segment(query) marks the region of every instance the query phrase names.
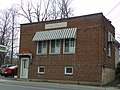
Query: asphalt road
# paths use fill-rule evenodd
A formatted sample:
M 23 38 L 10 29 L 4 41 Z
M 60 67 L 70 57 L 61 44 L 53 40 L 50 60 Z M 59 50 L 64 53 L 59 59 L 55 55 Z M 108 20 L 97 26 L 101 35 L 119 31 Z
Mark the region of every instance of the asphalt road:
M 102 87 L 88 86 L 79 85 L 65 84 L 54 83 L 40 82 L 36 82 L 22 81 L 11 80 L 9 79 L 10 80 L 4 79 L 0 79 L 0 90 L 116 90 L 119 88 L 111 87 L 106 87 L 108 88 Z

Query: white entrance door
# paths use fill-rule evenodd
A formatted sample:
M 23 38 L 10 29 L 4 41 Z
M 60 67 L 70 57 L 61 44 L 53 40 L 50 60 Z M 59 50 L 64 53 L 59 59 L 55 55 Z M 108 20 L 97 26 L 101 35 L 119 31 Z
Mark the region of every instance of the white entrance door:
M 28 79 L 28 70 L 29 62 L 29 58 L 21 58 L 21 65 L 20 78 L 23 78 Z

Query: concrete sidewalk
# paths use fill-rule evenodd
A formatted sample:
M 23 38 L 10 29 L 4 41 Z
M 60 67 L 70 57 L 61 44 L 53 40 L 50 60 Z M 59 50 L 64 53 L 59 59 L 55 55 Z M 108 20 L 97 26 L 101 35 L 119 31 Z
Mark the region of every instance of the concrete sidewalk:
M 120 82 L 120 80 L 119 79 L 115 79 L 115 80 L 111 82 L 104 86 L 107 87 L 114 87 L 119 86 Z
M 114 81 L 108 84 L 109 85 L 101 86 L 95 86 L 83 85 L 69 84 L 64 84 L 67 85 L 71 85 L 75 86 L 79 87 L 77 86 L 83 87 L 94 90 L 119 90 L 120 88 L 120 80 L 114 80 Z M 56 84 L 54 85 L 58 84 L 65 85 L 61 83 L 56 83 L 44 82 L 40 81 L 42 82 L 30 81 L 32 80 L 18 79 L 17 77 L 11 78 L 13 77 L 2 77 L 4 76 L 0 77 L 0 82 L 7 83 L 8 82 L 9 84 L 9 82 L 18 84 L 21 83 L 27 83 L 25 82 L 30 83 L 36 83 L 36 85 L 45 84 Z

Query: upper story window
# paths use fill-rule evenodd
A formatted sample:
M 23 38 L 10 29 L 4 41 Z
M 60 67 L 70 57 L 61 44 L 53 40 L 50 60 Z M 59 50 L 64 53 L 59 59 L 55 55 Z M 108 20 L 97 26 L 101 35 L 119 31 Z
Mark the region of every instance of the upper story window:
M 111 43 L 108 42 L 108 56 L 111 57 L 111 51 L 112 47 Z
M 40 41 L 38 42 L 37 43 L 37 54 L 47 54 L 47 41 Z
M 108 31 L 108 37 L 107 50 L 108 56 L 111 57 L 112 51 L 112 46 L 114 39 L 113 35 Z
M 37 50 L 37 54 L 47 54 L 45 53 L 49 52 L 49 54 L 60 54 L 61 50 L 60 52 L 61 49 L 60 48 L 62 44 L 63 54 L 74 54 L 75 52 L 75 41 L 77 28 L 76 27 L 74 28 L 66 28 L 62 29 L 48 30 L 36 32 L 34 36 L 32 41 L 41 41 L 36 45 L 38 45 Z M 62 26 L 63 28 L 63 25 L 67 25 L 66 21 L 65 23 L 53 24 L 46 24 L 45 28 L 47 29 L 56 28 L 56 25 L 58 25 L 57 28 Z M 49 41 L 49 45 L 47 45 L 48 44 L 44 41 Z M 46 48 L 49 47 L 49 49 Z M 45 45 L 43 45 L 44 43 Z M 50 51 L 47 51 L 48 50 Z
M 64 48 L 63 53 L 66 54 L 72 54 L 70 53 L 74 54 L 75 52 L 75 39 L 73 38 L 69 39 L 65 39 L 64 42 L 63 50 Z
M 60 40 L 51 40 L 50 43 L 50 54 L 60 54 L 60 44 L 61 46 Z

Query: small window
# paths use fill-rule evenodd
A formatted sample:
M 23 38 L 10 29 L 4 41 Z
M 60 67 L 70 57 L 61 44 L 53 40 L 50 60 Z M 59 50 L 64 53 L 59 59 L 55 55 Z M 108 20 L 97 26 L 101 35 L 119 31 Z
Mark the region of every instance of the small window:
M 27 69 L 27 60 L 23 60 L 23 68 L 26 69 Z
M 65 75 L 73 75 L 73 67 L 71 66 L 66 66 L 65 69 Z
M 45 74 L 45 67 L 43 66 L 39 66 L 38 69 L 38 74 Z

